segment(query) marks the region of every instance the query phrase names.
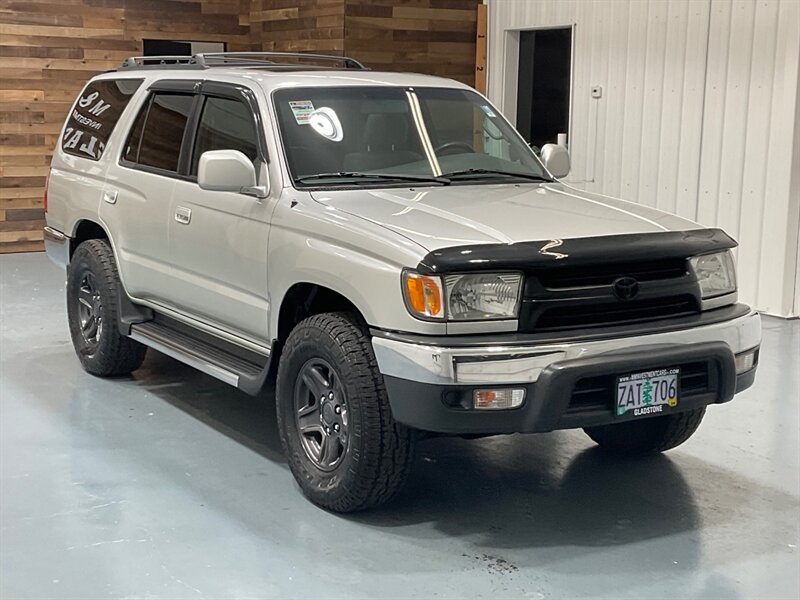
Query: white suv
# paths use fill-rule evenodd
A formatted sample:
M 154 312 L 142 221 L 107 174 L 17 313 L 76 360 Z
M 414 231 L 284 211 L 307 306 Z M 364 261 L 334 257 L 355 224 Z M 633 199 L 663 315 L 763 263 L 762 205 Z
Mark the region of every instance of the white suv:
M 737 300 L 731 238 L 724 233 L 641 205 L 574 189 L 558 181 L 570 168 L 566 149 L 548 144 L 539 158 L 487 99 L 461 83 L 423 75 L 371 72 L 350 58 L 226 52 L 187 57 L 130 58 L 116 71 L 92 78 L 73 105 L 53 157 L 46 200 L 46 245 L 51 258 L 67 268 L 67 307 L 73 344 L 86 371 L 102 377 L 137 370 L 149 346 L 254 395 L 276 376 L 279 428 L 291 469 L 309 499 L 336 512 L 363 509 L 389 500 L 406 477 L 420 432 L 474 436 L 582 427 L 603 448 L 626 455 L 665 450 L 684 442 L 697 428 L 708 405 L 726 402 L 754 381 L 760 338 L 759 316 Z

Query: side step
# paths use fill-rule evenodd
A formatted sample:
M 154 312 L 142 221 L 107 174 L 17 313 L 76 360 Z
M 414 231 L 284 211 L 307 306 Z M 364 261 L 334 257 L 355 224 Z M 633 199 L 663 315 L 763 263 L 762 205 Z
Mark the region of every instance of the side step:
M 185 326 L 177 326 L 170 321 L 162 322 L 155 320 L 131 325 L 129 337 L 158 351 L 199 370 L 217 379 L 253 395 L 259 393 L 266 381 L 270 365 L 269 356 L 263 356 L 215 338 L 202 332 L 190 330 Z

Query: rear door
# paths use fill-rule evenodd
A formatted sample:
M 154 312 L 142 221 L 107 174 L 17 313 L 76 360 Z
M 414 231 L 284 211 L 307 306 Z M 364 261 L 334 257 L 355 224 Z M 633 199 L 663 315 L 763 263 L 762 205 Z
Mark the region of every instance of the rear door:
M 198 99 L 199 82 L 190 80 L 158 81 L 149 88 L 148 94 L 130 128 L 121 151 L 118 163 L 111 165 L 107 174 L 106 187 L 100 207 L 100 216 L 112 233 L 123 282 L 128 293 L 135 298 L 157 302 L 167 302 L 171 295 L 172 282 L 170 261 L 169 232 L 172 196 L 177 182 L 186 176 L 180 173 L 181 153 L 188 130 L 189 118 Z
M 271 198 L 261 200 L 239 193 L 202 190 L 197 183 L 197 167 L 201 153 L 212 150 L 235 149 L 252 160 L 260 179 L 265 177 L 267 157 L 262 116 L 256 91 L 244 86 L 215 82 L 203 82 L 191 136 L 187 139 L 186 168 L 187 177 L 176 181 L 169 223 L 171 260 L 173 271 L 170 302 L 188 316 L 261 345 L 268 345 L 267 320 L 268 305 L 267 284 L 267 249 L 270 217 L 273 206 Z

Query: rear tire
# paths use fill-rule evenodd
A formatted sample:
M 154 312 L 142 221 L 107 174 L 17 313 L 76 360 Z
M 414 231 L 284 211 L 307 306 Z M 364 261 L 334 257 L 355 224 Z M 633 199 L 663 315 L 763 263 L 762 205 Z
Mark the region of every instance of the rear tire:
M 84 369 L 91 374 L 102 377 L 128 374 L 141 366 L 146 354 L 147 347 L 121 334 L 118 327 L 119 296 L 120 285 L 118 272 L 112 249 L 106 240 L 93 239 L 85 241 L 78 246 L 71 259 L 67 275 L 67 308 L 69 327 L 74 348 Z
M 278 367 L 276 396 L 278 424 L 282 443 L 291 470 L 304 493 L 312 502 L 332 511 L 343 513 L 367 509 L 388 502 L 402 486 L 410 470 L 415 442 L 415 432 L 393 420 L 383 379 L 378 367 L 370 340 L 364 328 L 352 315 L 345 313 L 323 313 L 308 318 L 298 324 L 288 337 Z
M 707 409 L 703 408 L 674 414 L 615 424 L 584 428 L 585 433 L 602 448 L 614 454 L 627 455 L 641 455 L 662 452 L 678 446 L 690 438 L 698 428 Z

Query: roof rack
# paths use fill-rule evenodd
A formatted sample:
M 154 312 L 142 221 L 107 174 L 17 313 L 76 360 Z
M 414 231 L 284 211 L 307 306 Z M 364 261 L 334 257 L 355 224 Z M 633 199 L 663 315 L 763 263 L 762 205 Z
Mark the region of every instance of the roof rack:
M 306 69 L 334 69 L 337 67 L 324 64 L 332 62 L 341 64 L 343 68 L 365 70 L 365 66 L 355 59 L 344 56 L 304 53 L 276 52 L 216 52 L 214 53 L 200 53 L 193 55 L 132 56 L 125 59 L 118 70 L 149 69 L 205 69 L 217 66 L 229 66 L 260 68 L 272 70 L 288 70 L 300 68 Z M 304 61 L 322 62 L 322 65 L 307 65 Z

